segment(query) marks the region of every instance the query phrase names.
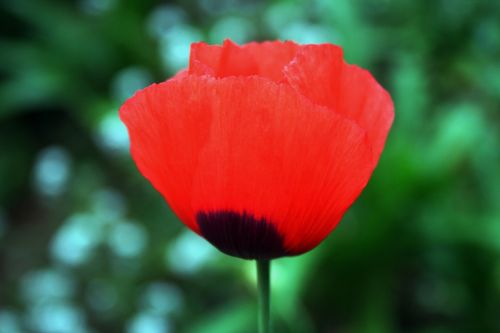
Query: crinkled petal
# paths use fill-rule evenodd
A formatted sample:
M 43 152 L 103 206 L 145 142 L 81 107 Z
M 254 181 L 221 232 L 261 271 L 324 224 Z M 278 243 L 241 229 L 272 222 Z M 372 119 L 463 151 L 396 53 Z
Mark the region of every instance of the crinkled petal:
M 252 54 L 246 52 L 239 46 L 229 40 L 225 40 L 222 46 L 213 46 L 202 42 L 193 44 L 191 49 L 189 73 L 199 75 L 209 75 L 217 77 L 240 76 L 244 76 L 255 75 L 258 71 L 257 63 Z
M 191 48 L 190 65 L 189 70 L 191 74 L 202 75 L 209 75 L 217 77 L 238 76 L 244 76 L 255 75 L 271 79 L 276 82 L 280 82 L 286 80 L 283 72 L 284 66 L 291 62 L 299 49 L 299 45 L 290 41 L 283 42 L 279 41 L 265 42 L 258 43 L 254 42 L 239 46 L 227 39 L 222 46 L 210 45 L 202 42 L 193 44 Z
M 311 249 L 324 239 L 335 226 L 366 184 L 372 171 L 371 158 L 371 147 L 366 140 L 366 132 L 354 122 L 325 108 L 312 104 L 287 85 L 256 77 L 233 77 L 218 79 L 205 76 L 189 75 L 146 88 L 127 101 L 120 111 L 121 117 L 127 126 L 130 134 L 132 155 L 142 173 L 165 198 L 183 222 L 196 232 L 200 232 L 198 216 L 211 216 L 218 212 L 233 212 L 272 224 L 283 238 L 287 254 L 298 254 Z
M 327 107 L 335 112 L 355 121 L 367 131 L 368 139 L 373 147 L 373 163 L 376 164 L 383 149 L 387 135 L 394 119 L 393 104 L 389 94 L 380 86 L 369 72 L 354 65 L 347 64 L 343 59 L 341 48 L 330 44 L 308 45 L 302 46 L 299 52 L 292 62 L 284 69 L 289 83 L 299 92 L 314 103 Z

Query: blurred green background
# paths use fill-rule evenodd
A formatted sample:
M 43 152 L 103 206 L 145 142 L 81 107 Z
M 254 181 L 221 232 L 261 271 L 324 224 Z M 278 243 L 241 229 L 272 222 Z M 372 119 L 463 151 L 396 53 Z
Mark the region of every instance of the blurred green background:
M 0 4 L 0 265 L 0 333 L 173 333 L 254 333 L 256 328 L 254 263 L 222 255 L 179 223 L 162 199 L 140 175 L 129 157 L 127 133 L 117 116 L 118 107 L 133 92 L 153 82 L 162 81 L 186 65 L 190 42 L 201 40 L 219 44 L 227 36 L 238 42 L 268 39 L 290 39 L 303 43 L 332 42 L 343 46 L 348 61 L 369 69 L 394 97 L 397 117 L 384 153 L 368 187 L 332 235 L 319 248 L 303 256 L 275 261 L 273 268 L 273 307 L 276 332 L 392 333 L 500 332 L 500 1 L 477 0 L 395 1 L 388 0 L 290 1 L 211 0 L 145 1 L 107 0 L 2 0 Z

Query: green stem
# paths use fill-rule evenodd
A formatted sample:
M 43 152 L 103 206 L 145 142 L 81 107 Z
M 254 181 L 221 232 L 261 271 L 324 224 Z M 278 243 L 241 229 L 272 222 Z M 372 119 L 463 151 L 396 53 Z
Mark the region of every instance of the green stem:
M 270 260 L 257 260 L 257 272 L 258 284 L 259 300 L 258 304 L 259 310 L 259 333 L 270 333 Z

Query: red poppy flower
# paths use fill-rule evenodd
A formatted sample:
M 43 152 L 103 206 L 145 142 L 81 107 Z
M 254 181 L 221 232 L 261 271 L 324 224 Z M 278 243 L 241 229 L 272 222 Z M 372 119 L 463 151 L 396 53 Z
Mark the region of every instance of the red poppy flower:
M 164 197 L 181 221 L 225 253 L 243 258 L 267 259 L 300 254 L 317 246 L 334 228 L 365 186 L 377 163 L 393 120 L 393 106 L 390 96 L 367 71 L 344 62 L 341 48 L 330 44 L 314 45 L 298 45 L 293 42 L 275 42 L 251 43 L 240 46 L 226 40 L 221 47 L 198 43 L 192 45 L 189 68 L 163 83 L 152 85 L 137 93 L 121 107 L 120 116 L 128 128 L 131 142 L 131 153 L 140 171 Z

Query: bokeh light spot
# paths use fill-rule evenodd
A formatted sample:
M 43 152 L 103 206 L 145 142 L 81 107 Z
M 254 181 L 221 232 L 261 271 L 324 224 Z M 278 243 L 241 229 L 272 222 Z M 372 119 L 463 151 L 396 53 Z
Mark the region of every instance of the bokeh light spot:
M 141 312 L 131 319 L 127 327 L 127 333 L 168 333 L 171 331 L 169 322 L 166 318 L 147 312 Z
M 102 237 L 102 226 L 99 220 L 95 216 L 87 214 L 76 214 L 67 219 L 55 234 L 51 244 L 51 252 L 53 257 L 59 262 L 70 265 L 79 265 L 87 261 L 95 247 L 100 241 Z
M 30 308 L 28 315 L 28 324 L 35 332 L 50 333 L 74 333 L 81 332 L 84 327 L 84 316 L 82 311 L 73 305 L 62 302 L 53 302 L 49 303 L 39 304 Z
M 179 7 L 172 5 L 161 5 L 154 9 L 148 18 L 147 27 L 151 35 L 156 38 L 160 38 L 171 29 L 176 25 L 183 23 L 185 19 L 186 15 L 185 11 Z
M 113 252 L 118 256 L 123 257 L 135 257 L 142 253 L 146 246 L 148 241 L 148 235 L 144 227 L 138 224 L 129 222 L 120 222 L 111 226 L 110 232 L 108 238 L 108 243 Z
M 136 91 L 146 87 L 153 82 L 152 76 L 149 71 L 143 68 L 139 67 L 128 67 L 118 72 L 115 77 L 112 84 L 112 89 L 115 100 L 120 103 L 131 97 Z
M 75 291 L 74 281 L 69 274 L 53 269 L 45 269 L 47 270 L 34 271 L 24 276 L 21 282 L 21 290 L 24 300 L 29 303 L 44 302 L 50 300 L 64 299 L 72 297 Z
M 187 66 L 189 57 L 189 52 L 191 43 L 202 40 L 202 33 L 197 28 L 187 25 L 180 24 L 173 27 L 163 34 L 160 39 L 160 47 L 161 57 L 166 68 L 172 71 L 177 71 Z
M 99 145 L 110 152 L 116 152 L 123 153 L 128 152 L 129 146 L 129 139 L 127 130 L 124 124 L 120 120 L 117 112 L 113 112 L 108 114 L 102 118 L 99 124 L 97 137 Z
M 255 28 L 250 20 L 242 17 L 231 17 L 224 18 L 216 22 L 210 30 L 209 35 L 211 43 L 217 44 L 221 44 L 224 40 L 224 39 L 228 38 L 237 43 L 241 44 L 249 41 L 253 39 L 255 35 Z
M 57 146 L 52 146 L 47 148 L 46 148 L 39 153 L 34 168 L 34 175 L 35 185 L 38 192 L 45 195 L 52 196 L 61 194 L 65 189 L 70 173 L 70 158 L 65 149 Z
M 286 26 L 279 34 L 279 38 L 285 40 L 293 40 L 299 43 L 308 44 L 317 44 L 330 42 L 331 43 L 337 41 L 337 36 L 323 26 L 319 25 L 311 24 L 303 22 L 294 22 L 291 24 Z
M 22 331 L 21 322 L 17 314 L 12 311 L 6 310 L 0 310 L 0 333 L 21 333 Z
M 264 21 L 267 27 L 271 32 L 277 36 L 286 28 L 286 26 L 293 22 L 300 20 L 303 16 L 303 12 L 299 5 L 294 2 L 286 1 L 284 2 L 277 2 L 271 5 L 266 11 L 264 15 Z
M 171 269 L 178 273 L 185 274 L 192 274 L 196 272 L 215 257 L 216 251 L 207 241 L 190 231 L 185 231 L 167 248 L 166 257 L 167 262 Z
M 117 219 L 121 217 L 125 214 L 126 210 L 126 204 L 124 199 L 121 193 L 113 189 L 109 188 L 104 188 L 93 193 L 92 198 L 92 206 L 93 210 L 100 218 L 108 220 L 113 220 Z
M 160 282 L 156 282 L 148 285 L 143 292 L 141 300 L 141 305 L 143 309 L 158 315 L 166 315 L 174 312 L 179 309 L 183 302 L 182 295 L 180 289 L 170 284 Z

